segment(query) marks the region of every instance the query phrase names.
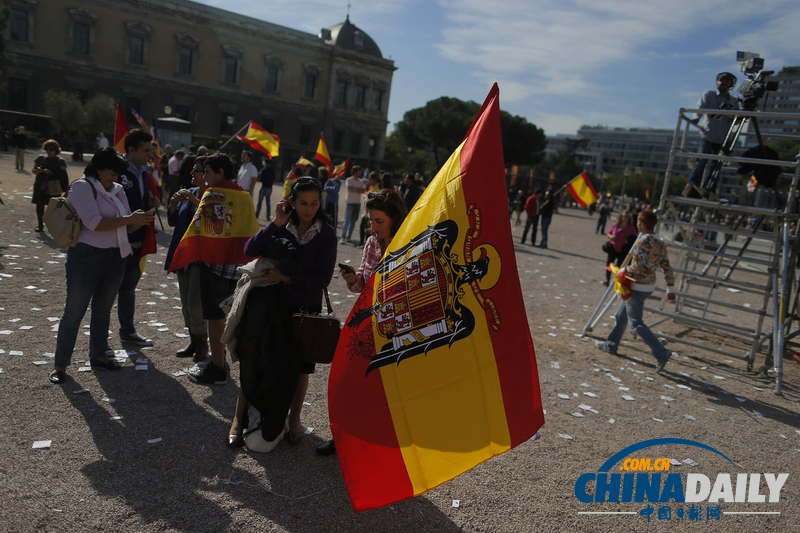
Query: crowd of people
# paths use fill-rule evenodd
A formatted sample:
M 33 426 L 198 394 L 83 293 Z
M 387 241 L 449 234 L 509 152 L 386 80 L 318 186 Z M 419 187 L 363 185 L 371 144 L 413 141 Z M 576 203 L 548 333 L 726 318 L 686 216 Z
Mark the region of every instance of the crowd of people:
M 293 312 L 321 312 L 323 291 L 333 278 L 338 248 L 337 227 L 339 191 L 343 181 L 347 189 L 348 208 L 341 236 L 344 243 L 359 224 L 364 250 L 359 270 L 340 270 L 352 292 L 361 292 L 406 215 L 421 195 L 419 180 L 407 174 L 401 187 L 395 188 L 388 173 L 374 171 L 365 176 L 362 167 L 354 166 L 349 177 L 329 175 L 328 168 L 304 165 L 293 168 L 285 179 L 285 194 L 271 206 L 271 192 L 276 176 L 271 160 L 257 166 L 258 158 L 246 149 L 237 158 L 192 147 L 185 151 L 168 149 L 160 161 L 154 161 L 153 136 L 137 128 L 126 135 L 124 156 L 107 146 L 97 151 L 79 179 L 70 184 L 57 141 L 49 140 L 42 146 L 47 155 L 36 158 L 34 202 L 39 210 L 52 197 L 65 192 L 83 224 L 77 246 L 68 249 L 66 264 L 67 296 L 57 338 L 54 366 L 48 381 L 61 385 L 69 380 L 68 372 L 82 319 L 91 304 L 89 365 L 112 371 L 122 368 L 109 346 L 108 331 L 113 304 L 117 301 L 120 339 L 123 345 L 150 346 L 154 344 L 135 330 L 135 291 L 141 276 L 140 260 L 147 252 L 146 235 L 154 230 L 154 216 L 164 194 L 168 224 L 174 228 L 163 268 L 177 275 L 183 320 L 190 341 L 174 355 L 195 360 L 187 378 L 196 384 L 223 385 L 230 379 L 224 339 L 235 338 L 235 349 L 228 354 L 240 363 L 240 391 L 227 442 L 233 447 L 244 444 L 250 407 L 258 409 L 261 436 L 273 446 L 282 438 L 295 445 L 303 435 L 301 414 L 310 375 L 315 364 L 298 361 L 288 323 Z M 249 241 L 220 235 L 209 229 L 199 230 L 200 244 L 188 244 L 189 229 L 214 227 L 216 213 L 208 203 L 217 196 L 224 205 L 233 205 L 241 196 L 248 199 L 234 207 L 237 227 L 246 229 Z M 225 330 L 232 322 L 223 307 L 239 296 L 240 277 L 248 281 L 258 280 L 245 295 L 232 335 Z M 225 253 L 205 254 L 211 234 L 215 235 L 214 247 L 227 246 Z M 336 452 L 332 442 L 323 444 L 318 451 L 322 456 Z M 259 230 L 258 216 L 266 202 L 267 224 Z M 264 260 L 274 261 L 255 275 L 252 270 Z M 160 172 L 161 180 L 154 180 L 151 174 Z M 254 192 L 259 181 L 262 192 Z

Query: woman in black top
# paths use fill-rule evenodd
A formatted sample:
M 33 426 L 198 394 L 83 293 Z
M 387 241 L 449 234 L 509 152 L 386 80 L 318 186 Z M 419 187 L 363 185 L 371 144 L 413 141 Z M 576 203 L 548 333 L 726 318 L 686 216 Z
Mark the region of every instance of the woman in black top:
M 61 151 L 59 143 L 51 138 L 45 142 L 42 148 L 47 154 L 36 158 L 34 162 L 33 172 L 36 176 L 33 188 L 32 203 L 36 204 L 38 225 L 35 231 L 39 232 L 43 231 L 43 217 L 44 211 L 51 197 L 60 195 L 67 190 L 69 186 L 66 162 L 59 155 Z

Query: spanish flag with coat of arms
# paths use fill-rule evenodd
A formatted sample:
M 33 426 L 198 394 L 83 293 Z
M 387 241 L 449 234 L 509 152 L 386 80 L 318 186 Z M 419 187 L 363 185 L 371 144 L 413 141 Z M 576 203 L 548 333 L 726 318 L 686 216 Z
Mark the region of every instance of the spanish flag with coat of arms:
M 177 248 L 169 267 L 169 272 L 175 272 L 195 262 L 203 262 L 211 264 L 244 264 L 253 259 L 244 254 L 244 246 L 251 236 L 259 231 L 259 226 L 255 215 L 252 197 L 236 183 L 232 181 L 225 181 L 207 189 L 203 195 L 195 214 Z
M 345 323 L 330 372 L 328 396 L 331 427 L 344 480 L 354 509 L 361 512 L 419 495 L 442 484 L 477 465 L 528 440 L 544 423 L 535 356 L 520 285 L 507 207 L 499 108 L 499 90 L 495 83 L 463 141 L 425 191 L 394 238 Z

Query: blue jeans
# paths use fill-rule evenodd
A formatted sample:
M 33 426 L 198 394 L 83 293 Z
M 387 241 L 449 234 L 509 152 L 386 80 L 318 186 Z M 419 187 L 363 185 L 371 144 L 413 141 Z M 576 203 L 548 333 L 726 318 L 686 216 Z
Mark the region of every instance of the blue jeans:
M 531 244 L 534 245 L 538 228 L 539 216 L 532 217 L 528 215 L 526 222 L 521 241 L 522 244 L 524 244 L 530 228 L 532 228 L 531 240 Z
M 621 303 L 615 315 L 616 323 L 605 343 L 605 349 L 611 353 L 616 353 L 621 339 L 624 333 L 629 319 L 632 327 L 637 334 L 650 348 L 654 357 L 660 362 L 668 357 L 669 352 L 662 344 L 643 321 L 643 313 L 644 303 L 651 293 L 643 291 L 632 291 L 631 297 Z
M 139 264 L 142 248 L 134 248 L 132 254 L 125 258 L 125 264 L 124 275 L 119 290 L 117 306 L 118 310 L 118 317 L 120 325 L 119 330 L 119 335 L 123 336 L 132 334 L 136 332 L 134 323 L 135 303 L 135 290 L 141 276 L 141 272 Z
M 79 242 L 75 247 L 68 249 L 66 263 L 66 281 L 67 295 L 64 310 L 58 331 L 54 365 L 60 368 L 69 366 L 82 320 L 90 303 L 92 307 L 90 323 L 90 358 L 104 358 L 108 343 L 108 332 L 110 320 L 110 313 L 125 272 L 125 258 L 120 257 L 119 248 L 101 249 Z
M 548 235 L 549 227 L 552 221 L 552 217 L 547 217 L 541 216 L 541 240 L 540 245 L 547 246 L 548 242 Z M 534 237 L 535 240 L 535 234 Z
M 358 217 L 360 210 L 360 204 L 347 204 L 346 209 L 345 218 L 342 230 L 342 239 L 350 239 L 355 228 L 359 221 Z
M 261 210 L 262 200 L 266 198 L 266 217 L 268 221 L 271 217 L 271 209 L 270 200 L 271 196 L 272 188 L 271 186 L 266 186 L 262 184 L 259 193 L 255 213 L 258 219 Z
M 605 228 L 607 220 L 607 217 L 599 217 L 597 222 L 596 229 L 595 233 L 597 234 L 598 233 L 605 234 Z
M 698 159 L 695 163 L 688 177 L 688 183 L 698 186 L 702 185 L 703 172 L 709 160 L 705 159 Z M 705 154 L 717 154 L 723 145 L 711 142 L 701 137 L 698 153 Z

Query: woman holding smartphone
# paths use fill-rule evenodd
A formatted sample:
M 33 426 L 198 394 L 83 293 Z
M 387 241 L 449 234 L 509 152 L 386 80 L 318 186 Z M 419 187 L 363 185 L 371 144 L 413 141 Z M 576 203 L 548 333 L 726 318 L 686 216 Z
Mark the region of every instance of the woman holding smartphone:
M 400 228 L 408 213 L 404 202 L 398 193 L 389 189 L 383 189 L 378 192 L 371 192 L 367 194 L 366 210 L 370 223 L 369 236 L 366 241 L 362 254 L 362 261 L 357 271 L 344 264 L 340 264 L 342 277 L 346 282 L 349 290 L 356 293 L 360 293 L 368 282 L 395 235 Z M 317 453 L 321 455 L 332 455 L 335 451 L 334 441 L 328 441 L 317 448 Z

